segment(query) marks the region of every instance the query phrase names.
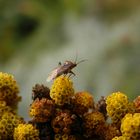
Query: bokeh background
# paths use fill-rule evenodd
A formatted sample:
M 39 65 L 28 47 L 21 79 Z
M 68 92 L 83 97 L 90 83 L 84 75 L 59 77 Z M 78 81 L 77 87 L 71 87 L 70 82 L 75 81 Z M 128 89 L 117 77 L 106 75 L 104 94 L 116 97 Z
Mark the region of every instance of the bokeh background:
M 0 71 L 13 74 L 20 87 L 20 93 L 22 97 L 22 101 L 19 105 L 19 114 L 28 120 L 29 118 L 28 111 L 31 100 L 32 87 L 37 83 L 46 85 L 50 87 L 52 83 L 47 83 L 46 79 L 48 75 L 58 64 L 58 62 L 63 62 L 66 60 L 74 61 L 78 56 L 78 61 L 84 59 L 88 60 L 80 64 L 73 70 L 77 75 L 72 79 L 74 83 L 75 91 L 81 91 L 85 90 L 91 92 L 97 101 L 102 95 L 106 96 L 111 93 L 117 91 L 121 91 L 127 94 L 132 101 L 136 96 L 140 94 L 140 0 L 91 0 L 37 0 L 0 0 Z

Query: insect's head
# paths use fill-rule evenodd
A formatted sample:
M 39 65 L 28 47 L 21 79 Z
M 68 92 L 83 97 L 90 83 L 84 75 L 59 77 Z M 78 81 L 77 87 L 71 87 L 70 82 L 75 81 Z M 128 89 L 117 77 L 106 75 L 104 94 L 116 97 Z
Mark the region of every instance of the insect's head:
M 65 66 L 72 69 L 72 68 L 76 67 L 79 63 L 86 61 L 87 60 L 82 60 L 78 62 L 76 63 L 77 62 L 67 61 L 64 62 L 64 66 Z

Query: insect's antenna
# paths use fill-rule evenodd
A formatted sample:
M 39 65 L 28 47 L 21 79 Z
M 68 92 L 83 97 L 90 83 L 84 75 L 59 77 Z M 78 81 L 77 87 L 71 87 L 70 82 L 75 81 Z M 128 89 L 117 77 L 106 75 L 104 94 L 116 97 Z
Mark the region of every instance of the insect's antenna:
M 83 62 L 88 60 L 86 59 L 82 60 L 80 60 L 77 64 L 78 66 L 78 64 Z
M 76 55 L 74 63 L 75 62 L 76 64 L 78 56 L 78 52 L 76 50 Z

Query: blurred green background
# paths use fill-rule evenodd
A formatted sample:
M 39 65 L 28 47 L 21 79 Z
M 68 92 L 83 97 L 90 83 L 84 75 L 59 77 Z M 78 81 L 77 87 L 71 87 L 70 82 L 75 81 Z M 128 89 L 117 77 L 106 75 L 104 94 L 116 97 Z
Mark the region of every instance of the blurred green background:
M 19 105 L 19 114 L 29 120 L 28 111 L 31 100 L 32 87 L 37 83 L 46 85 L 50 87 L 52 83 L 47 83 L 46 79 L 51 70 L 57 66 L 59 62 L 63 62 L 66 60 L 74 61 L 77 55 L 78 56 L 78 60 L 87 59 L 88 61 L 81 63 L 73 70 L 77 75 L 73 78 L 75 90 L 78 91 L 86 90 L 92 93 L 95 99 L 98 100 L 103 95 L 105 96 L 116 91 L 121 91 L 125 93 L 133 100 L 136 96 L 140 94 L 140 47 L 140 0 L 82 0 L 35 0 L 0 0 L 0 71 L 10 73 L 14 75 L 20 87 L 20 93 L 22 97 L 22 101 Z

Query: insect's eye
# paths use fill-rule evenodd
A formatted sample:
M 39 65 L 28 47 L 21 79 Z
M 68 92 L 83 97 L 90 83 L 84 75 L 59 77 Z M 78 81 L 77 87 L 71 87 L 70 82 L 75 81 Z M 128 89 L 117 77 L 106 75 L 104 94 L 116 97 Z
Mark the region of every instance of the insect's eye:
M 67 61 L 65 61 L 64 65 L 68 65 L 70 63 Z

